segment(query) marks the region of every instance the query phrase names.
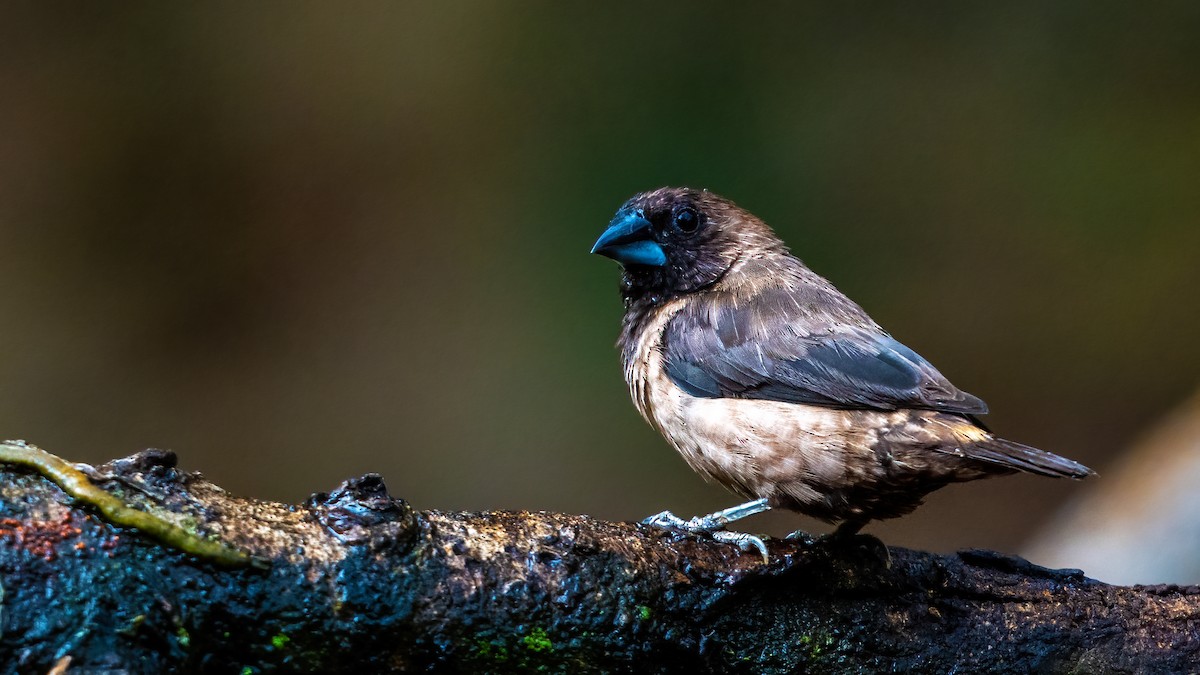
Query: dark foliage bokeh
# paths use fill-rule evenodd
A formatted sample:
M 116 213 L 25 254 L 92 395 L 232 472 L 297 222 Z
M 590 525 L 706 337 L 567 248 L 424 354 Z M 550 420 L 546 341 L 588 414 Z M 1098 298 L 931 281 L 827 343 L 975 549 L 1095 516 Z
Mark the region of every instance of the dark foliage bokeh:
M 369 470 L 383 473 L 392 492 L 422 508 L 555 510 L 632 520 L 666 508 L 690 515 L 730 505 L 735 499 L 691 473 L 629 404 L 613 347 L 620 314 L 616 266 L 586 251 L 619 203 L 636 191 L 671 183 L 709 188 L 733 198 L 771 223 L 802 257 L 960 385 L 990 402 L 997 432 L 1104 468 L 1139 431 L 1194 388 L 1200 373 L 1200 263 L 1200 5 L 1189 3 L 1046 2 L 883 6 L 464 2 L 460 3 L 13 3 L 0 8 L 0 317 L 0 436 L 26 438 L 72 458 L 93 462 L 151 446 L 178 450 L 183 462 L 237 493 L 293 501 Z M 970 545 L 1012 549 L 1079 484 L 1015 477 L 945 489 L 911 517 L 871 528 L 890 543 L 945 549 Z M 784 513 L 747 523 L 776 534 L 818 524 Z

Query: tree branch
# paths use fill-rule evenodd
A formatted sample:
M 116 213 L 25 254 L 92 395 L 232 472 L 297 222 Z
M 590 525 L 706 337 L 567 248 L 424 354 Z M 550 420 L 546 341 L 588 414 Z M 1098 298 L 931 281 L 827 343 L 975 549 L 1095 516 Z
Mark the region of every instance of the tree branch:
M 977 550 L 946 556 L 891 548 L 890 559 L 877 548 L 769 540 L 771 563 L 732 547 L 634 525 L 559 514 L 518 512 L 454 513 L 415 510 L 388 495 L 378 475 L 363 476 L 297 506 L 235 498 L 195 474 L 177 470 L 171 453 L 149 451 L 99 467 L 93 480 L 124 505 L 165 523 L 172 537 L 112 523 L 110 514 L 44 476 L 43 466 L 0 465 L 0 581 L 3 585 L 0 646 L 0 670 L 45 673 L 57 664 L 71 672 L 125 669 L 130 672 L 615 672 L 855 672 L 899 669 L 927 672 L 1188 672 L 1200 666 L 1200 589 L 1193 587 L 1114 587 L 1086 578 L 1076 570 L 1045 570 L 1022 560 Z M 250 555 L 234 565 L 217 550 Z

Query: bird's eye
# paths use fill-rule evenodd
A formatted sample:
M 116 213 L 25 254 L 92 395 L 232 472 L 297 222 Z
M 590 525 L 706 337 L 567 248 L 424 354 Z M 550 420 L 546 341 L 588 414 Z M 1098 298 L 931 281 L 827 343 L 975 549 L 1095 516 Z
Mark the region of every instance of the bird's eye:
M 690 207 L 684 207 L 676 211 L 673 215 L 672 223 L 675 228 L 686 234 L 694 233 L 699 228 L 700 220 L 698 213 Z

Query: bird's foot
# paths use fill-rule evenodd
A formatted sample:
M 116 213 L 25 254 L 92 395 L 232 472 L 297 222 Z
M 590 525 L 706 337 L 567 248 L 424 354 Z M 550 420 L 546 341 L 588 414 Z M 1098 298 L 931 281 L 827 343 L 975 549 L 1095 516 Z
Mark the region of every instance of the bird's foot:
M 784 537 L 785 540 L 797 542 L 806 547 L 810 547 L 818 542 L 818 538 L 814 537 L 804 530 L 797 530 L 790 533 Z
M 891 567 L 891 556 L 889 547 L 877 537 L 868 534 L 854 533 L 846 533 L 840 529 L 834 532 L 820 537 L 815 540 L 815 544 L 847 552 L 859 552 L 876 559 L 887 569 Z
M 668 529 L 686 530 L 688 525 L 689 521 L 680 518 L 668 510 L 646 518 L 642 522 L 644 525 Z
M 667 510 L 641 521 L 645 525 L 707 536 L 717 542 L 736 545 L 741 551 L 757 550 L 762 556 L 765 563 L 769 563 L 769 553 L 763 538 L 747 533 L 735 532 L 724 529 L 731 519 L 724 516 L 724 512 L 695 517 L 685 520 Z
M 748 552 L 752 550 L 756 550 L 761 554 L 764 564 L 769 564 L 770 560 L 769 553 L 765 543 L 761 537 L 747 533 L 724 530 L 718 530 L 707 533 L 717 542 L 737 545 L 741 551 Z

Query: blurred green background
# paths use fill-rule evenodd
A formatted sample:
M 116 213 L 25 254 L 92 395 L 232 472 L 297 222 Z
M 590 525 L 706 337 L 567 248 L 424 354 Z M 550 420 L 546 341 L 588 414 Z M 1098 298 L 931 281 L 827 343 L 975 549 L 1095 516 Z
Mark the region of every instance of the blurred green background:
M 772 224 L 798 254 L 961 387 L 988 400 L 994 430 L 1104 469 L 1130 440 L 1195 387 L 1200 373 L 1200 263 L 1200 4 L 1079 2 L 773 5 L 464 2 L 460 3 L 240 3 L 6 4 L 0 11 L 0 318 L 0 436 L 26 438 L 73 459 L 99 461 L 150 446 L 176 449 L 183 463 L 239 494 L 293 501 L 367 471 L 383 472 L 391 491 L 421 508 L 554 510 L 633 520 L 667 508 L 687 516 L 732 505 L 735 498 L 701 481 L 636 414 L 627 397 L 613 346 L 621 313 L 615 264 L 586 253 L 614 210 L 634 192 L 668 184 L 709 188 L 734 199 Z M 1014 549 L 1063 499 L 1088 485 L 1017 477 L 947 488 L 912 516 L 870 528 L 891 544 Z M 746 525 L 777 534 L 818 524 L 790 514 L 770 514 Z

